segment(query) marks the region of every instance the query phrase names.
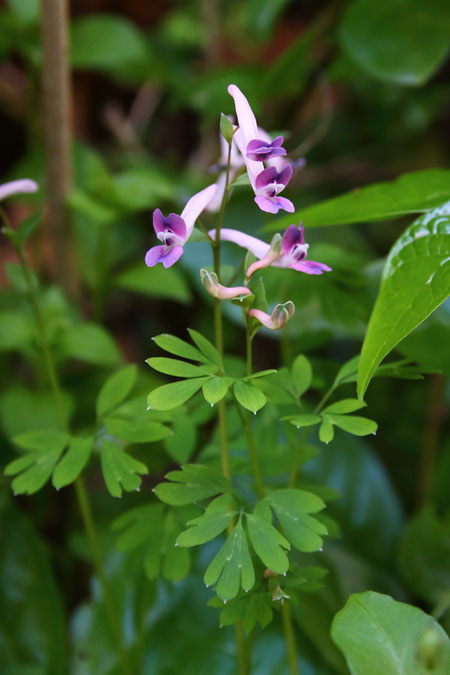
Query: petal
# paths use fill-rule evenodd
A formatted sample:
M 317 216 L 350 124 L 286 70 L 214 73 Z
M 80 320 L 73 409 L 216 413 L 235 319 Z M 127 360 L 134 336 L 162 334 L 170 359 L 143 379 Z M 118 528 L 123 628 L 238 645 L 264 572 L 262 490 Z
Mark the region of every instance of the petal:
M 246 98 L 239 88 L 236 85 L 232 84 L 228 88 L 228 92 L 234 99 L 238 124 L 243 134 L 244 146 L 246 148 L 248 143 L 253 139 L 257 138 L 257 125 L 255 116 Z
M 260 209 L 266 212 L 274 214 L 278 213 L 280 206 L 278 203 L 279 197 L 276 198 L 276 200 L 272 200 L 262 195 L 257 195 L 254 200 L 256 202 Z
M 171 248 L 167 253 L 161 260 L 162 263 L 165 268 L 169 268 L 176 263 L 183 253 L 183 246 L 176 246 Z
M 272 142 L 272 147 L 276 148 L 277 147 L 281 147 L 284 140 L 284 137 L 282 136 L 277 136 Z
M 186 227 L 186 232 L 185 236 L 187 240 L 191 234 L 196 220 L 209 203 L 213 198 L 217 189 L 217 184 L 213 184 L 191 197 L 185 206 L 181 214 L 181 218 L 184 220 Z
M 291 264 L 291 268 L 311 275 L 320 275 L 325 272 L 333 271 L 330 267 L 322 263 L 309 260 L 305 260 L 307 261 L 303 261 Z
M 256 162 L 247 158 L 246 153 L 246 149 L 247 145 L 245 141 L 245 138 L 241 129 L 238 129 L 234 135 L 234 139 L 239 150 L 245 162 L 246 167 L 250 182 L 252 186 L 253 190 L 255 190 L 255 185 L 256 177 L 264 168 L 264 164 L 260 161 Z
M 272 320 L 271 316 L 261 310 L 255 309 L 251 309 L 249 312 L 249 316 L 256 318 L 259 322 L 269 329 L 276 330 L 277 328 Z
M 270 251 L 270 245 L 252 236 L 230 228 L 222 228 L 220 232 L 220 241 L 228 241 L 236 244 L 252 252 L 259 259 L 264 257 Z M 210 237 L 215 240 L 216 231 L 214 229 L 209 231 Z
M 290 225 L 285 231 L 282 238 L 282 247 L 284 254 L 288 255 L 294 245 L 300 243 L 301 233 L 300 229 L 294 225 Z
M 0 201 L 6 198 L 15 194 L 22 193 L 31 193 L 36 192 L 39 188 L 38 184 L 34 181 L 30 179 L 21 179 L 13 181 L 3 184 L 0 188 Z
M 276 180 L 278 175 L 276 168 L 272 166 L 265 169 L 259 173 L 256 177 L 255 182 L 255 186 L 258 190 L 262 189 L 268 185 Z
M 164 255 L 165 246 L 159 245 L 152 248 L 147 251 L 145 258 L 145 264 L 150 267 L 154 267 L 157 263 L 162 262 Z
M 292 213 L 296 210 L 292 202 L 286 198 L 279 196 L 276 199 L 278 206 L 278 207 L 288 212 Z
M 166 223 L 166 227 L 168 226 L 176 236 L 182 238 L 180 239 L 185 239 L 186 235 L 186 225 L 184 219 L 180 216 L 176 214 L 172 213 L 165 219 Z
M 277 180 L 277 182 L 279 182 L 286 186 L 289 182 L 292 176 L 293 172 L 292 166 L 288 163 L 286 163 L 286 164 L 282 170 L 279 174 Z
M 165 229 L 165 219 L 160 209 L 158 207 L 153 213 L 153 226 L 156 234 L 157 234 Z

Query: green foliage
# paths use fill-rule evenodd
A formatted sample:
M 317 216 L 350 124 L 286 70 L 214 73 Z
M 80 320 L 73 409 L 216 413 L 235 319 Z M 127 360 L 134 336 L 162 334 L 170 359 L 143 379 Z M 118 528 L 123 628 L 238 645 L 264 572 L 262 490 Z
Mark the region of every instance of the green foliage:
M 310 363 L 304 355 L 300 355 L 295 358 L 292 367 L 292 378 L 295 391 L 298 397 L 301 397 L 310 388 L 312 380 L 312 368 Z
M 413 672 L 422 675 L 431 672 L 437 675 L 444 675 L 450 669 L 450 642 L 448 637 L 436 621 L 419 609 L 393 600 L 391 597 L 373 592 L 367 592 L 352 595 L 345 606 L 336 616 L 333 622 L 331 634 L 334 641 L 346 657 L 351 673 L 357 675 L 371 672 L 374 664 L 387 675 L 408 675 Z M 436 639 L 432 668 L 428 668 L 430 657 L 429 653 L 424 657 L 422 643 L 424 634 L 431 629 L 435 635 Z
M 218 596 L 224 601 L 233 599 L 238 594 L 240 587 L 245 591 L 249 591 L 255 583 L 255 575 L 253 565 L 249 551 L 247 541 L 242 525 L 242 520 L 240 517 L 238 522 L 222 547 L 208 567 L 204 576 L 204 582 L 207 587 L 217 583 L 215 589 Z
M 126 552 L 138 549 L 143 549 L 144 565 L 147 576 L 152 581 L 161 571 L 163 576 L 170 581 L 176 582 L 186 577 L 190 568 L 190 555 L 185 549 L 175 547 L 175 541 L 180 529 L 179 519 L 180 514 L 169 511 L 164 512 L 164 505 L 156 504 L 144 505 L 127 511 L 114 521 L 112 526 L 115 531 L 121 531 L 117 541 L 118 550 Z
M 419 0 L 385 0 L 375 3 L 371 0 L 354 0 L 348 7 L 343 16 L 339 33 L 341 44 L 356 62 L 372 76 L 401 85 L 411 86 L 423 84 L 430 78 L 447 56 L 449 47 L 448 35 L 450 28 L 450 17 L 447 3 L 443 0 L 433 0 L 425 5 Z
M 73 67 L 79 69 L 98 69 L 117 77 L 135 77 L 139 73 L 143 74 L 146 68 L 150 71 L 151 65 L 149 47 L 144 37 L 134 25 L 124 18 L 110 14 L 96 14 L 79 18 L 72 23 L 71 41 L 72 47 L 71 59 Z
M 135 383 L 137 376 L 137 370 L 136 366 L 132 364 L 118 371 L 108 378 L 105 382 L 97 397 L 96 408 L 98 417 L 101 417 L 119 405 L 130 393 Z
M 358 376 L 358 395 L 362 398 L 376 368 L 383 358 L 407 335 L 448 297 L 450 290 L 450 227 L 449 206 L 445 205 L 417 219 L 404 233 L 393 246 L 385 265 L 380 291 L 368 327 L 362 350 Z
M 0 602 L 2 609 L 0 620 L 0 631 L 2 638 L 0 644 L 0 670 L 4 673 L 42 674 L 47 673 L 62 673 L 66 671 L 65 628 L 65 619 L 61 596 L 51 569 L 49 557 L 38 533 L 27 518 L 13 507 L 2 494 L 0 508 L 0 527 L 2 534 L 2 545 L 0 549 Z
M 189 304 L 192 298 L 189 288 L 185 281 L 181 272 L 175 268 L 165 269 L 158 266 L 151 268 L 138 263 L 123 271 L 114 280 L 115 285 L 123 289 L 148 296 L 157 298 L 173 300 L 185 304 Z
M 94 437 L 75 437 L 70 439 L 68 449 L 53 471 L 52 480 L 53 485 L 57 490 L 74 482 L 78 477 L 88 462 L 94 442 Z
M 323 544 L 321 535 L 327 535 L 327 529 L 321 522 L 307 514 L 315 513 L 325 508 L 324 502 L 317 496 L 303 490 L 284 489 L 273 492 L 266 499 L 273 509 L 280 523 L 282 531 L 286 537 L 294 547 L 303 552 L 313 552 L 321 549 Z
M 300 216 L 306 227 L 313 227 L 368 222 L 374 222 L 403 216 L 420 212 L 426 212 L 443 204 L 450 198 L 450 171 L 438 169 L 429 169 L 402 175 L 394 181 L 378 183 L 353 190 L 350 192 L 302 209 Z M 266 227 L 270 231 L 281 231 L 291 223 L 295 216 L 288 215 L 278 219 Z
M 234 381 L 234 378 L 222 377 L 215 377 L 210 379 L 203 385 L 202 389 L 203 395 L 206 401 L 212 406 L 224 398 L 227 393 L 230 386 Z
M 5 469 L 5 475 L 11 475 L 16 476 L 11 483 L 14 494 L 32 494 L 38 491 L 49 479 L 56 464 L 69 440 L 68 434 L 62 432 L 49 430 L 39 430 L 22 434 L 14 438 L 14 443 L 24 450 L 25 454 L 9 463 Z
M 220 471 L 198 464 L 189 464 L 182 467 L 182 471 L 172 471 L 168 473 L 166 477 L 172 483 L 162 483 L 154 488 L 154 492 L 160 500 L 170 505 L 179 506 L 196 502 L 223 493 L 227 491 L 227 482 Z
M 78 359 L 93 364 L 101 366 L 117 366 L 122 359 L 119 351 L 114 341 L 102 326 L 92 323 L 81 323 L 72 325 L 63 335 L 61 347 L 64 357 Z
M 179 464 L 185 464 L 190 458 L 195 449 L 197 438 L 197 431 L 195 423 L 190 416 L 178 416 L 175 420 L 172 426 L 172 434 L 165 438 L 164 447 L 171 458 Z
M 259 502 L 256 506 L 253 514 L 246 514 L 247 523 L 249 538 L 256 553 L 266 567 L 273 572 L 277 574 L 286 574 L 289 567 L 289 561 L 284 549 L 290 550 L 290 543 L 275 529 L 271 523 L 270 508 L 266 511 L 264 502 Z
M 236 381 L 233 386 L 233 391 L 238 403 L 251 412 L 255 413 L 263 407 L 267 401 L 266 397 L 260 389 L 243 381 Z
M 158 387 L 149 394 L 147 399 L 148 409 L 163 411 L 171 410 L 180 406 L 192 397 L 196 392 L 200 390 L 203 385 L 208 379 L 207 377 L 198 377 L 188 380 L 183 380 Z
M 445 603 L 450 586 L 450 523 L 448 519 L 440 519 L 432 512 L 431 508 L 426 508 L 415 516 L 408 524 L 402 537 L 398 552 L 399 564 L 402 577 L 410 589 L 420 598 L 434 606 Z
M 147 474 L 148 470 L 146 466 L 129 455 L 119 446 L 106 440 L 102 440 L 100 455 L 102 471 L 106 486 L 110 494 L 114 497 L 121 497 L 123 490 L 128 491 L 139 490 L 141 483 L 141 477 L 137 474 Z
M 203 515 L 188 522 L 189 529 L 181 533 L 178 537 L 176 542 L 176 546 L 193 547 L 210 541 L 222 533 L 228 525 L 231 519 L 236 513 L 232 508 L 232 501 L 229 495 L 225 494 L 214 499 L 207 507 Z

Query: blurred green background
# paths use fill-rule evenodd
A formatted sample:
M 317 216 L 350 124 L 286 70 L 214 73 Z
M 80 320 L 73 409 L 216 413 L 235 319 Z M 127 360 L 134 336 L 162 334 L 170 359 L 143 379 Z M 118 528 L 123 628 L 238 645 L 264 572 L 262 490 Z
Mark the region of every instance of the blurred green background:
M 180 262 L 169 270 L 144 267 L 144 253 L 155 242 L 151 215 L 154 208 L 180 213 L 189 196 L 213 180 L 219 156 L 219 114 L 234 112 L 226 87 L 233 82 L 245 92 L 263 128 L 284 135 L 289 156 L 306 164 L 296 172 L 286 193 L 301 216 L 302 208 L 371 183 L 391 181 L 403 173 L 448 167 L 450 9 L 445 0 L 355 0 L 351 2 L 268 0 L 186 0 L 179 2 L 125 0 L 76 0 L 70 3 L 73 100 L 73 187 L 69 199 L 75 236 L 77 301 L 67 298 L 58 282 L 46 223 L 33 237 L 26 253 L 39 279 L 40 302 L 59 367 L 73 425 L 82 430 L 91 426 L 96 394 L 106 376 L 126 360 L 142 365 L 137 393 L 146 392 L 157 379 L 144 369 L 143 360 L 154 353 L 150 337 L 163 331 L 184 337 L 186 326 L 197 328 L 211 338 L 211 304 L 200 284 L 198 268 L 212 263 L 207 245 L 188 245 Z M 328 545 L 321 560 L 331 570 L 322 591 L 302 594 L 294 615 L 304 675 L 349 672 L 329 636 L 329 624 L 352 591 L 378 590 L 431 611 L 450 592 L 450 442 L 448 416 L 450 357 L 450 305 L 446 303 L 399 345 L 396 355 L 419 363 L 425 379 L 374 379 L 366 395 L 370 416 L 379 423 L 378 435 L 367 440 L 340 437 L 304 468 L 305 474 L 341 492 L 329 511 L 340 523 L 341 537 Z M 111 638 L 101 621 L 105 611 L 70 488 L 57 492 L 50 485 L 34 496 L 11 499 L 8 479 L 0 479 L 0 671 L 8 675 L 116 674 Z M 264 273 L 269 302 L 294 300 L 297 313 L 280 338 L 262 331 L 254 343 L 257 369 L 289 364 L 298 353 L 307 353 L 314 364 L 317 390 L 333 377 L 339 365 L 359 352 L 378 287 L 384 259 L 395 240 L 412 220 L 412 216 L 309 229 L 307 217 L 303 220 L 312 258 L 332 265 L 334 273 L 320 279 L 272 269 Z M 98 467 L 89 471 L 88 484 L 101 530 L 108 569 L 123 615 L 127 643 L 135 649 L 143 673 L 234 673 L 232 629 L 220 629 L 201 579 L 205 553 L 194 563 L 195 577 L 176 583 L 147 580 L 138 553 L 118 553 L 110 522 L 128 506 L 143 504 L 174 460 L 163 443 L 136 446 L 135 453 L 150 469 L 142 493 L 113 500 L 106 494 Z M 45 200 L 39 0 L 6 0 L 0 3 L 0 179 L 33 178 L 43 187 L 40 195 L 7 203 L 8 216 L 15 224 Z M 4 265 L 0 298 L 0 434 L 3 465 L 15 455 L 9 438 L 24 431 L 58 425 L 36 347 L 28 302 L 10 243 L 3 237 L 0 246 Z M 274 219 L 258 210 L 248 187 L 234 189 L 224 224 L 265 238 Z M 274 625 L 256 635 L 254 673 L 287 673 L 282 640 Z M 227 309 L 225 331 L 227 352 L 241 356 L 244 336 L 239 312 Z M 191 453 L 209 439 L 199 414 L 190 427 Z M 238 264 L 236 249 L 225 248 L 224 264 Z M 432 485 L 424 485 L 425 466 L 432 457 Z

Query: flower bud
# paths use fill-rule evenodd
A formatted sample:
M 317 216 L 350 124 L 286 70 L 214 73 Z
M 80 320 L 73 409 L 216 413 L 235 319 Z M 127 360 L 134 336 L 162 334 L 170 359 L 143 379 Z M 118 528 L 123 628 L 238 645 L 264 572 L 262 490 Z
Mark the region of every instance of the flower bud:
M 210 272 L 205 269 L 200 269 L 201 282 L 209 294 L 217 299 L 230 299 L 235 298 L 241 295 L 251 295 L 251 291 L 246 287 L 226 287 L 220 284 L 217 276 L 214 272 Z
M 281 329 L 284 324 L 292 317 L 295 312 L 295 306 L 292 301 L 288 301 L 285 303 L 276 305 L 271 315 L 269 315 L 261 310 L 255 309 L 251 309 L 249 312 L 249 316 L 255 318 L 266 327 L 273 330 Z

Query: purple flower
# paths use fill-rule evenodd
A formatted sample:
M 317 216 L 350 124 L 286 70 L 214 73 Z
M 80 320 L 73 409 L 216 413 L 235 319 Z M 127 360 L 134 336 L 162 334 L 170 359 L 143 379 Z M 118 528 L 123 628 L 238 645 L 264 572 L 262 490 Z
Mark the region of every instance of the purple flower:
M 276 189 L 274 189 L 274 183 L 273 179 L 266 183 L 267 177 L 263 162 L 255 159 L 255 149 L 263 147 L 267 149 L 270 145 L 265 141 L 259 141 L 260 135 L 254 114 L 246 98 L 237 86 L 233 84 L 228 87 L 228 92 L 234 98 L 236 111 L 239 127 L 234 136 L 237 145 L 245 161 L 250 182 L 255 193 L 255 201 L 262 210 L 271 213 L 277 213 L 281 208 L 289 212 L 294 212 L 294 205 L 289 200 L 278 195 L 288 183 L 275 181 Z M 277 150 L 278 146 L 274 145 L 269 156 L 275 158 L 281 154 Z M 271 146 L 279 140 L 275 139 Z M 260 187 L 256 185 L 258 178 Z M 275 166 L 277 176 L 279 171 Z M 287 174 L 282 177 L 287 179 Z M 263 174 L 261 179 L 259 174 Z
M 286 164 L 279 172 L 275 166 L 269 166 L 257 175 L 255 182 L 257 193 L 255 201 L 262 210 L 272 213 L 277 213 L 279 208 L 283 208 L 287 211 L 291 211 L 291 202 L 283 197 L 278 197 L 278 193 L 282 191 L 289 182 L 292 176 L 293 170 L 291 164 Z M 277 200 L 275 203 L 274 198 Z
M 283 136 L 279 136 L 270 142 L 264 139 L 255 139 L 248 142 L 246 149 L 246 157 L 251 160 L 258 161 L 266 161 L 273 158 L 287 155 L 286 154 L 286 150 L 282 147 L 281 148 L 284 139 Z
M 220 232 L 220 239 L 224 241 L 230 241 L 250 251 L 257 257 L 258 261 L 249 266 L 247 273 L 247 279 L 258 269 L 271 266 L 275 267 L 288 268 L 314 275 L 318 275 L 331 270 L 329 266 L 319 262 L 306 260 L 309 245 L 304 242 L 304 229 L 301 222 L 298 227 L 290 224 L 279 241 L 280 235 L 275 235 L 270 245 L 254 237 L 233 229 L 223 228 Z M 216 230 L 212 230 L 208 233 L 214 239 Z
M 34 181 L 30 179 L 21 179 L 6 183 L 0 186 L 0 201 L 10 196 L 21 193 L 31 193 L 36 192 L 39 188 L 38 184 Z
M 191 197 L 180 215 L 172 213 L 165 218 L 160 209 L 156 209 L 153 214 L 153 224 L 157 237 L 163 244 L 153 247 L 146 252 L 145 261 L 147 266 L 152 267 L 161 262 L 166 269 L 176 263 L 183 253 L 183 247 L 191 235 L 196 220 L 214 196 L 218 186 L 213 184 Z

